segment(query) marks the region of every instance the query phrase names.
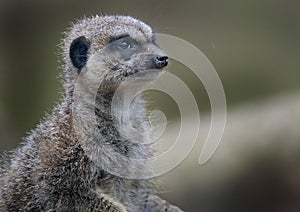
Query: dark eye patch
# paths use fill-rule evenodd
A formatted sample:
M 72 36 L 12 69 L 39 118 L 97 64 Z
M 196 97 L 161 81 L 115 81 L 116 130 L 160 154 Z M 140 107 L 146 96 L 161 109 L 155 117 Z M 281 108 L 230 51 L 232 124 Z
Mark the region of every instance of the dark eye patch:
M 70 48 L 70 58 L 72 63 L 79 71 L 86 65 L 88 58 L 88 52 L 90 48 L 90 42 L 83 36 L 82 36 L 72 41 Z
M 110 38 L 110 39 L 109 43 L 113 43 L 113 42 L 126 37 L 130 37 L 129 36 L 128 34 L 123 34 L 125 35 L 122 35 L 115 37 Z
M 111 39 L 110 46 L 113 51 L 116 51 L 120 53 L 123 59 L 128 60 L 126 59 L 130 59 L 130 57 L 140 49 L 140 43 L 135 40 L 128 35 L 124 35 L 114 38 Z

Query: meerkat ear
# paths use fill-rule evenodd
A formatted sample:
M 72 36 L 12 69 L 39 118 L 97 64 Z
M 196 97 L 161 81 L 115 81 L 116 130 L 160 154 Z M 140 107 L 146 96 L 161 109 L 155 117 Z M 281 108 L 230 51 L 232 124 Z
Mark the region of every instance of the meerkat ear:
M 71 45 L 70 46 L 70 50 L 69 54 L 72 64 L 80 71 L 86 65 L 88 58 L 88 52 L 90 48 L 90 43 L 88 39 L 87 39 L 83 36 L 81 36 L 72 41 Z

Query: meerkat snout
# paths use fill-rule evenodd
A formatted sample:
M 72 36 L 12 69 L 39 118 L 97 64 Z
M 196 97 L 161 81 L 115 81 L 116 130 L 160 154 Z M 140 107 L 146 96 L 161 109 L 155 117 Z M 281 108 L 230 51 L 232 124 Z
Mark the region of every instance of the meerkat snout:
M 155 62 L 158 68 L 162 68 L 168 65 L 168 56 L 156 56 L 155 58 Z
M 168 58 L 164 52 L 155 44 L 153 40 L 149 41 L 140 39 L 140 40 L 135 39 L 135 38 L 128 35 L 124 35 L 117 38 L 115 38 L 109 43 L 108 47 L 108 51 L 111 59 L 114 63 L 114 68 L 119 67 L 116 69 L 122 70 L 126 70 L 125 77 L 135 74 L 142 71 L 144 72 L 147 70 L 160 70 L 167 66 L 168 62 Z

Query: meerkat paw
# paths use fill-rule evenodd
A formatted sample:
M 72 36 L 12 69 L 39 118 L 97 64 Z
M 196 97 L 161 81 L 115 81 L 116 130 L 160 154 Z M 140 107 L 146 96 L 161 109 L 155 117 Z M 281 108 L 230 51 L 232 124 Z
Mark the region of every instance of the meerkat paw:
M 147 196 L 145 201 L 144 210 L 146 212 L 183 212 L 181 209 L 168 203 L 168 202 L 155 195 L 150 195 L 152 194 L 148 195 Z
M 97 190 L 97 195 L 100 201 L 99 203 L 93 211 L 104 212 L 127 212 L 127 210 L 125 206 L 117 200 L 114 199 L 108 195 L 101 193 L 98 191 Z

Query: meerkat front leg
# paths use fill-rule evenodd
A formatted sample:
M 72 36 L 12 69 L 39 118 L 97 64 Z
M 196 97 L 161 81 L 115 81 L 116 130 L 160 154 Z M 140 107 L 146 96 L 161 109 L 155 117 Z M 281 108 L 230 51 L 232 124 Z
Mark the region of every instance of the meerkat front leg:
M 157 196 L 152 194 L 147 194 L 146 197 L 144 205 L 144 211 L 147 212 L 184 212 L 179 208 L 177 207 L 172 205 L 165 200 L 164 200 Z

